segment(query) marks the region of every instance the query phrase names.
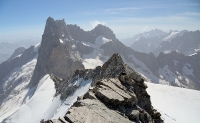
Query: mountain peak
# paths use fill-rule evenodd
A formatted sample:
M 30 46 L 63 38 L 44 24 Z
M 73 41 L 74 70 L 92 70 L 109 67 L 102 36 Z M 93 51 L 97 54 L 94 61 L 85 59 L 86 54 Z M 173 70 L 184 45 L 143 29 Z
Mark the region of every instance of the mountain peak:
M 39 81 L 44 75 L 49 74 L 53 74 L 57 76 L 62 78 L 67 77 L 77 69 L 84 69 L 83 65 L 77 57 L 79 57 L 79 54 L 75 56 L 71 46 L 74 45 L 74 41 L 68 31 L 68 29 L 64 20 L 65 19 L 59 20 L 54 20 L 53 18 L 49 17 L 46 22 L 44 33 L 42 37 L 42 39 L 37 62 L 30 84 L 32 86 L 33 86 L 37 85 Z M 73 60 L 75 59 L 76 61 Z
M 46 22 L 45 30 L 44 31 L 44 35 L 56 35 L 60 37 L 63 35 L 68 35 L 68 31 L 66 27 L 66 23 L 65 23 L 64 19 L 60 20 L 55 20 L 51 17 L 48 17 L 47 21 Z
M 51 17 L 49 16 L 47 19 L 47 21 L 56 21 Z
M 7 61 L 10 61 L 15 58 L 20 56 L 26 49 L 24 47 L 21 47 L 17 48 Z
M 114 53 L 107 62 L 106 61 L 102 67 L 103 68 L 108 68 L 108 66 L 114 66 L 112 67 L 122 65 L 124 66 L 124 63 L 121 57 L 118 53 Z
M 123 62 L 122 58 L 121 57 L 118 53 L 114 53 L 107 62 L 104 63 L 102 67 L 102 72 L 103 70 L 102 76 L 106 76 L 108 73 L 112 76 L 110 77 L 118 77 L 116 76 L 120 75 L 120 73 L 125 73 L 129 74 L 133 72 L 135 72 L 136 74 L 136 72 Z
M 92 33 L 98 35 L 99 36 L 103 35 L 105 38 L 115 40 L 116 38 L 116 37 L 112 30 L 108 27 L 101 24 L 99 24 L 92 30 L 91 31 Z

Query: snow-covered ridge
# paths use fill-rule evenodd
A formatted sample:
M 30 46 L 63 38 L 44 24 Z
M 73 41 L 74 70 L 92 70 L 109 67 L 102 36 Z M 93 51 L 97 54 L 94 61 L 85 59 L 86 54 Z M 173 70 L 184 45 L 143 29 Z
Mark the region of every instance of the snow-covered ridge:
M 36 54 L 35 58 L 24 65 L 20 68 L 17 68 L 12 71 L 4 80 L 3 86 L 6 92 L 9 88 L 13 88 L 10 93 L 9 96 L 4 99 L 0 107 L 0 122 L 5 118 L 12 114 L 13 113 L 20 108 L 20 106 L 24 104 L 26 101 L 26 97 L 25 99 L 27 92 L 28 94 L 28 88 L 25 87 L 29 84 L 29 83 L 33 73 L 37 60 L 37 56 Z
M 39 43 L 35 45 L 34 48 L 34 52 L 38 52 L 41 45 L 41 43 Z
M 55 96 L 56 92 L 55 85 L 53 81 L 49 75 L 45 75 L 40 81 L 33 96 L 32 95 L 31 99 L 26 99 L 26 101 L 22 103 L 19 100 L 19 104 L 21 103 L 21 105 L 15 105 L 15 109 L 11 111 L 0 117 L 0 121 L 4 120 L 4 122 L 9 123 L 28 123 L 26 122 L 34 123 L 38 123 L 43 119 L 47 120 L 48 119 L 57 119 L 61 116 L 64 116 L 72 104 L 76 101 L 78 96 L 81 96 L 85 94 L 88 90 L 90 86 L 91 82 L 91 80 L 89 79 L 85 81 L 83 78 L 80 78 L 76 81 L 74 81 L 73 86 L 77 86 L 78 88 L 75 92 L 70 95 L 66 99 L 62 100 L 60 99 L 60 95 Z M 27 97 L 26 93 L 29 91 L 26 89 L 27 90 L 23 90 L 23 94 L 21 95 L 16 95 L 22 98 Z M 7 105 L 11 103 L 6 103 Z M 17 102 L 12 102 L 15 103 Z
M 171 41 L 172 38 L 176 37 L 179 32 L 180 31 L 171 31 L 169 35 L 162 40 L 165 41 Z

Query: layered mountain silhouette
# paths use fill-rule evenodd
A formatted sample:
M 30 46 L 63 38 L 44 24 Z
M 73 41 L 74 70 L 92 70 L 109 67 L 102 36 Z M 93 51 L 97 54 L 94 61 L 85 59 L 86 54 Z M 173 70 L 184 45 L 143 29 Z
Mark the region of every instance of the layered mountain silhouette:
M 190 31 L 190 32 L 186 30 L 180 31 L 174 31 L 170 30 L 169 32 L 165 32 L 161 30 L 157 29 L 153 30 L 151 30 L 151 31 L 138 34 L 128 40 L 130 44 L 132 41 L 132 43 L 133 44 L 129 45 L 132 49 L 140 52 L 149 53 L 151 52 L 158 56 L 160 52 L 164 53 L 168 53 L 174 51 L 178 51 L 176 52 L 182 53 L 186 55 L 193 55 L 200 51 L 199 34 L 199 30 L 195 31 Z M 124 42 L 124 40 L 121 41 Z
M 112 87 L 118 89 L 131 98 L 135 97 L 139 102 L 130 107 L 131 111 L 129 112 L 125 106 L 129 98 L 121 101 L 121 102 L 125 112 L 121 111 L 120 105 L 114 108 L 114 115 L 125 114 L 120 118 L 125 118 L 127 122 L 131 121 L 152 122 L 156 119 L 161 122 L 159 114 L 155 113 L 151 105 L 148 95 L 145 90 L 146 88 L 142 80 L 148 81 L 153 83 L 170 85 L 175 86 L 193 89 L 200 90 L 200 53 L 197 53 L 191 56 L 187 56 L 178 52 L 174 51 L 167 54 L 161 53 L 156 57 L 152 52 L 148 54 L 139 52 L 127 47 L 117 39 L 115 35 L 111 29 L 103 25 L 99 25 L 90 31 L 85 31 L 76 25 L 66 25 L 65 20 L 55 20 L 51 17 L 48 17 L 41 43 L 24 50 L 22 54 L 0 64 L 0 116 L 4 117 L 4 122 L 14 122 L 17 116 L 19 121 L 25 121 L 33 120 L 33 122 L 39 122 L 43 116 L 46 120 L 53 117 L 56 117 L 60 114 L 64 114 L 59 112 L 57 109 L 62 108 L 63 112 L 68 110 L 76 96 L 64 103 L 62 99 L 66 99 L 69 95 L 78 93 L 79 86 L 84 88 L 82 92 L 87 92 L 90 84 L 97 90 L 91 90 L 93 95 L 95 95 L 95 101 L 97 101 L 97 105 L 102 104 L 106 110 L 110 110 L 110 101 L 119 101 L 115 99 L 111 100 L 107 99 L 109 95 L 103 95 L 96 91 L 103 86 L 109 91 L 110 86 L 104 85 L 104 81 L 112 85 L 111 78 L 118 84 Z M 34 112 L 39 112 L 37 116 L 27 115 L 28 120 L 17 114 L 30 110 Z M 132 85 L 128 82 L 118 78 L 120 74 L 124 76 L 121 78 L 137 81 Z M 37 105 L 32 105 L 33 103 L 37 103 L 38 99 L 44 110 L 39 110 Z M 148 102 L 148 106 L 142 105 L 143 98 L 147 98 L 146 102 Z M 71 119 L 76 116 L 71 114 L 74 117 L 67 116 L 68 122 L 74 121 Z M 131 112 L 137 108 L 136 114 L 132 117 Z M 43 94 L 46 96 L 45 100 L 39 100 Z M 47 90 L 53 90 L 47 95 L 45 95 Z M 45 104 L 47 100 L 54 101 L 51 103 Z M 78 106 L 74 105 L 70 110 L 72 110 Z M 54 82 L 55 84 L 56 92 L 54 93 Z M 130 95 L 133 91 L 136 96 Z M 80 100 L 84 103 L 84 98 Z M 142 93 L 137 92 L 141 89 Z M 60 97 L 55 99 L 54 96 Z M 110 58 L 115 60 L 107 60 Z M 59 101 L 59 105 L 55 103 Z M 10 106 L 6 105 L 8 104 L 13 104 Z M 115 90 L 110 93 L 115 93 Z M 30 104 L 32 107 L 28 108 Z M 136 78 L 130 78 L 136 76 Z

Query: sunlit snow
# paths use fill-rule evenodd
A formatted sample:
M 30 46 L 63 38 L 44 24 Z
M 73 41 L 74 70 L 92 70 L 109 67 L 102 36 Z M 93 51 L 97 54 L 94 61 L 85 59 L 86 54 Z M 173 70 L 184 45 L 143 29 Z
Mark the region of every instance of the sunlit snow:
M 33 96 L 26 104 L 22 105 L 22 107 L 10 116 L 4 120 L 8 123 L 29 123 L 27 122 L 35 123 L 39 123 L 49 106 L 50 106 L 53 99 L 54 95 L 56 91 L 54 87 L 54 82 L 51 80 L 49 75 L 45 75 L 41 80 L 38 87 L 37 88 Z
M 59 39 L 60 43 L 63 43 L 63 40 L 61 39 Z
M 6 81 L 3 83 L 3 87 L 6 89 L 11 87 L 15 87 L 13 89 L 7 98 L 4 99 L 1 106 L 0 107 L 0 122 L 5 118 L 9 116 L 13 113 L 20 108 L 20 106 L 24 104 L 26 99 L 25 98 L 26 93 L 27 95 L 28 89 L 26 87 L 30 81 L 31 78 L 37 61 L 37 54 L 34 59 L 24 65 L 20 68 L 18 68 L 14 69 L 10 75 L 8 75 L 4 80 Z
M 193 90 L 182 88 L 164 85 L 150 83 L 148 82 L 145 83 L 148 85 L 147 91 L 151 97 L 151 101 L 154 108 L 161 112 L 163 118 L 165 123 L 200 123 L 200 117 L 199 119 L 200 113 L 200 91 Z

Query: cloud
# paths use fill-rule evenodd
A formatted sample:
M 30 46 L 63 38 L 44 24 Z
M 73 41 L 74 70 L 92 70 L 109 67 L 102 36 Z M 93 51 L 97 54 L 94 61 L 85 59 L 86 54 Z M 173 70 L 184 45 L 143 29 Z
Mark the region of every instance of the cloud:
M 97 20 L 93 20 L 95 21 L 91 21 L 91 25 L 94 29 L 98 24 L 104 25 L 107 23 L 105 22 L 101 22 Z

